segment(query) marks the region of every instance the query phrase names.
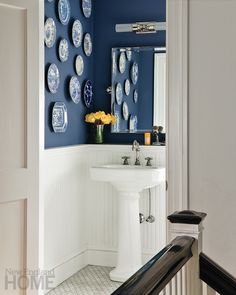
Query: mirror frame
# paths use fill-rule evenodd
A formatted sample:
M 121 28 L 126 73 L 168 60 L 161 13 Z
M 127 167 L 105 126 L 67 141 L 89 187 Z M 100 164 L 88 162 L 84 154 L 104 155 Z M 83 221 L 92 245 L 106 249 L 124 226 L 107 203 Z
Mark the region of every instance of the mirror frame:
M 114 94 L 115 96 L 115 89 L 113 83 L 112 84 L 113 78 L 113 55 L 115 50 L 120 50 L 120 52 L 126 52 L 126 50 L 133 49 L 138 49 L 143 48 L 149 50 L 147 49 L 152 49 L 154 52 L 154 54 L 159 53 L 165 53 L 166 55 L 166 62 L 167 60 L 167 54 L 166 47 L 162 46 L 132 46 L 134 47 L 128 46 L 124 46 L 126 47 L 112 47 L 111 50 L 111 98 L 111 112 L 113 115 L 113 107 L 115 99 Z M 114 134 L 142 134 L 146 132 L 152 132 L 154 128 L 146 129 L 139 129 L 136 131 L 132 132 L 129 130 L 122 130 L 118 132 L 114 131 L 113 132 L 113 128 L 111 125 L 111 133 Z M 154 120 L 155 116 L 154 114 L 154 110 L 153 108 L 152 121 L 152 125 L 154 125 Z M 154 102 L 155 91 L 154 87 L 153 90 L 153 100 Z M 153 81 L 155 78 L 155 72 L 154 70 Z M 166 100 L 166 92 L 165 94 L 165 102 Z M 155 66 L 155 59 L 154 61 L 154 68 Z M 166 130 L 166 128 L 163 129 Z M 167 88 L 166 86 L 165 89 Z M 165 104 L 166 106 L 166 101 Z

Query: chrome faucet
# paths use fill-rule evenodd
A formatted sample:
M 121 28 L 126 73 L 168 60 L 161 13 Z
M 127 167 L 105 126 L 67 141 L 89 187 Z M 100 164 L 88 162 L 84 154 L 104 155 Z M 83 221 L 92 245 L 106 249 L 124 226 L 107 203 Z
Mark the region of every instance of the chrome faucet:
M 137 140 L 134 140 L 133 144 L 132 145 L 132 151 L 135 151 L 136 154 L 135 159 L 135 165 L 141 165 L 140 162 L 140 148 L 139 144 Z
M 145 160 L 147 160 L 146 166 L 152 166 L 151 160 L 152 162 L 153 158 L 151 157 L 146 157 Z
M 127 161 L 131 158 L 128 156 L 124 156 L 122 157 L 123 163 L 123 165 L 129 165 L 129 161 Z

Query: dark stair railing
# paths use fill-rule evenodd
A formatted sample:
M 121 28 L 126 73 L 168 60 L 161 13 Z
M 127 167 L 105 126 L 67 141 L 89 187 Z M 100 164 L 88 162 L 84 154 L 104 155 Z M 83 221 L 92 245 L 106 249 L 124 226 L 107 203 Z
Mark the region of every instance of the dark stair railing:
M 115 295 L 121 294 L 126 295 L 140 295 L 159 294 L 177 273 L 186 263 L 192 256 L 191 248 L 195 239 L 187 236 L 179 237 L 176 238 L 158 254 L 146 264 L 126 282 L 112 294 Z
M 158 294 L 169 295 L 211 295 L 215 294 L 230 295 L 236 295 L 236 279 L 228 273 L 204 254 L 200 253 L 201 249 L 202 223 L 206 215 L 205 213 L 200 213 L 192 211 L 180 211 L 167 217 L 171 223 L 171 230 L 173 241 L 169 244 L 155 256 L 115 291 L 111 295 L 154 295 Z M 204 288 L 202 288 L 202 281 L 205 283 Z
M 226 271 L 207 256 L 205 254 L 201 253 L 199 258 L 200 266 L 200 279 L 213 289 L 220 294 L 225 295 L 236 295 L 236 279 Z

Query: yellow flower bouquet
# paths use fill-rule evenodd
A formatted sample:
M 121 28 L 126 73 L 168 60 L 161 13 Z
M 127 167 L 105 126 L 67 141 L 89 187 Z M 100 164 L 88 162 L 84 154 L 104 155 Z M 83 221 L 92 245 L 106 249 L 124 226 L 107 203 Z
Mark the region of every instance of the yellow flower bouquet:
M 107 115 L 104 111 L 99 111 L 95 113 L 90 113 L 85 116 L 85 122 L 88 123 L 92 124 L 92 129 L 91 127 L 92 133 L 92 142 L 98 144 L 100 144 L 104 142 L 104 125 L 115 124 L 116 124 L 116 117 L 113 115 L 108 113 Z
M 85 117 L 85 122 L 94 124 L 99 125 L 104 125 L 115 124 L 116 122 L 116 118 L 115 116 L 111 114 L 107 114 L 103 111 L 97 111 L 99 112 L 87 114 Z

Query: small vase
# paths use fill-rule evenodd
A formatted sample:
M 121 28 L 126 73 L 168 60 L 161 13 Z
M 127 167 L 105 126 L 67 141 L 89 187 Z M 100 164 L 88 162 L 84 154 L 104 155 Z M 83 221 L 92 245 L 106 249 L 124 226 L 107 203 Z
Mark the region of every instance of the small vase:
M 104 141 L 104 125 L 100 124 L 101 125 L 95 124 L 93 124 L 92 127 L 92 140 L 94 144 L 102 144 Z

